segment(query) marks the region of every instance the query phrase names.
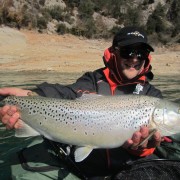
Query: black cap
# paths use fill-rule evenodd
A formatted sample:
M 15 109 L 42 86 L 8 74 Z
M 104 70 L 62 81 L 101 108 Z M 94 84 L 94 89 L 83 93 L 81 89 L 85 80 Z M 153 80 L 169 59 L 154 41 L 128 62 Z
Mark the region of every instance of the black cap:
M 114 37 L 113 42 L 113 47 L 119 47 L 131 45 L 138 43 L 140 43 L 144 44 L 149 51 L 154 51 L 154 49 L 147 43 L 148 41 L 146 33 L 141 29 L 137 27 L 126 27 L 122 28 Z

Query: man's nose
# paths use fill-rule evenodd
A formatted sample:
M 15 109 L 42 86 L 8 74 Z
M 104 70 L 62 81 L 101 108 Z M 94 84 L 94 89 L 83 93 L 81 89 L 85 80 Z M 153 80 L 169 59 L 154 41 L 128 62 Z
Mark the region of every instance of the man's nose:
M 133 63 L 140 61 L 139 60 L 137 56 L 138 55 L 136 55 L 132 56 L 129 60 L 130 61 Z

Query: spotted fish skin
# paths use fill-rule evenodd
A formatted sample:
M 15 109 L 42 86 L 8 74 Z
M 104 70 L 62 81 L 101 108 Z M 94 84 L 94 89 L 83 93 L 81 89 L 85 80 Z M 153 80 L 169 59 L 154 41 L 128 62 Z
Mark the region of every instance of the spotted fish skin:
M 50 139 L 58 142 L 80 146 L 87 146 L 95 148 L 112 148 L 121 146 L 127 139 L 131 138 L 133 133 L 138 130 L 140 126 L 144 125 L 150 128 L 158 128 L 162 134 L 175 133 L 180 132 L 180 127 L 174 129 L 174 125 L 169 124 L 169 120 L 164 121 L 166 115 L 169 119 L 172 114 L 174 114 L 173 122 L 180 124 L 179 109 L 179 105 L 158 98 L 136 95 L 112 96 L 102 96 L 94 95 L 93 98 L 81 98 L 74 100 L 69 100 L 40 97 L 20 97 L 10 96 L 3 100 L 3 104 L 17 105 L 21 113 L 21 119 L 30 126 L 42 135 Z M 168 116 L 167 112 L 170 112 L 170 116 Z M 170 110 L 168 111 L 169 106 Z

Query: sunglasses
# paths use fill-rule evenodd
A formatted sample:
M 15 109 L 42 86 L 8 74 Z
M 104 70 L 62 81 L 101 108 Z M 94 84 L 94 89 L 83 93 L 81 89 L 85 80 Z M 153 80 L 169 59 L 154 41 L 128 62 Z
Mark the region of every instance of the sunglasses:
M 139 49 L 133 48 L 129 48 L 125 47 L 127 48 L 120 48 L 120 56 L 124 59 L 129 59 L 135 57 L 136 57 L 140 60 L 146 60 L 148 57 L 150 52 L 146 49 Z

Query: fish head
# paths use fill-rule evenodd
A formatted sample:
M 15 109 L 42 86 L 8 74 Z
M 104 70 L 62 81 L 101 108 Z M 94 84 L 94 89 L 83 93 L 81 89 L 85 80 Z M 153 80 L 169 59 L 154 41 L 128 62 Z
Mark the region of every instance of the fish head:
M 180 106 L 178 104 L 165 100 L 161 100 L 159 104 L 156 107 L 153 114 L 153 120 L 157 127 L 160 131 L 162 135 L 170 135 L 178 133 L 180 133 Z

